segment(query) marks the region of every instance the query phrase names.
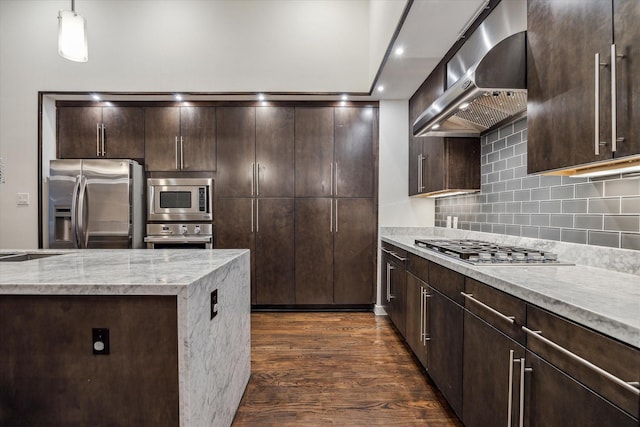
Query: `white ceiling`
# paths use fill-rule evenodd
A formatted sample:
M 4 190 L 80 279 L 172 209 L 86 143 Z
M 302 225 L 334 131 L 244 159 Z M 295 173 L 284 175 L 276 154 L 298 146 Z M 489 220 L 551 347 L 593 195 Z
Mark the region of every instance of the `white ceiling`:
M 461 32 L 485 2 L 481 0 L 415 0 L 395 42 L 391 53 L 379 77 L 377 85 L 384 85 L 384 92 L 375 91 L 372 95 L 378 99 L 408 99 L 413 94 L 454 43 L 458 40 Z M 404 51 L 403 55 L 397 55 L 393 52 L 399 47 L 403 47 Z

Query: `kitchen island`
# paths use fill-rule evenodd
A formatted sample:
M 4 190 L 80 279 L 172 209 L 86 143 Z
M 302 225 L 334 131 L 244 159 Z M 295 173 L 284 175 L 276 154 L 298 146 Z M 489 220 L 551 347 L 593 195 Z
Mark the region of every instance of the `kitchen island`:
M 37 255 L 51 252 L 59 255 L 19 262 L 0 262 L 0 325 L 2 332 L 0 343 L 0 425 L 145 425 L 230 426 L 250 376 L 250 267 L 248 250 L 84 250 L 80 251 L 32 251 Z

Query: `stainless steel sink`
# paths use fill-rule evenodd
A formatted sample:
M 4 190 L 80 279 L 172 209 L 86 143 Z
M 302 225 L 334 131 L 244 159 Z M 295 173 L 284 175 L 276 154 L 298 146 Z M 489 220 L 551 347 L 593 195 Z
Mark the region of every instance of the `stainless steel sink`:
M 63 255 L 59 253 L 11 253 L 7 254 L 0 254 L 0 262 L 20 262 L 38 259 L 44 258 L 61 255 Z

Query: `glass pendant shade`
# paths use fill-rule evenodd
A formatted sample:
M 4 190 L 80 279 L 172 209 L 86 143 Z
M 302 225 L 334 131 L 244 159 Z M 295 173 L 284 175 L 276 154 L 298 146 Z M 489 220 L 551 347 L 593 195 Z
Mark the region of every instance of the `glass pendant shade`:
M 73 11 L 60 11 L 59 16 L 58 49 L 59 53 L 62 57 L 72 61 L 81 62 L 88 62 L 88 50 L 86 30 L 86 22 L 84 18 Z

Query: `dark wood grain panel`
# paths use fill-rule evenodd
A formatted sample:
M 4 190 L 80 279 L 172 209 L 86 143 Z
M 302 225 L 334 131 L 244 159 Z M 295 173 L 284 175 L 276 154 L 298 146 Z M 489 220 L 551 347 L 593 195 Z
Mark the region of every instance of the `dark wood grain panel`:
M 610 47 L 612 40 L 612 5 L 610 1 L 594 0 L 532 0 L 527 2 L 527 30 L 528 140 L 527 166 L 530 173 L 576 165 L 611 158 L 610 81 L 610 67 L 600 67 L 600 141 L 608 141 L 607 145 L 602 147 L 599 157 L 594 154 L 595 131 L 594 82 L 595 54 L 600 52 L 600 62 L 610 64 Z
M 250 197 L 255 195 L 254 181 L 255 155 L 255 128 L 256 124 L 255 107 L 219 107 L 216 112 L 217 146 L 217 160 L 216 193 L 217 197 Z
M 256 109 L 256 161 L 258 165 L 257 189 L 259 197 L 294 197 L 294 167 L 295 109 L 290 107 L 263 107 Z
M 396 425 L 409 426 L 462 426 L 440 394 L 414 360 L 385 316 L 375 316 L 371 313 L 253 313 L 252 318 L 252 376 L 233 423 L 233 427 L 252 426 L 317 426 L 321 425 L 354 426 Z
M 0 323 L 3 329 L 0 344 L 0 425 L 97 425 L 178 426 L 178 360 L 177 311 L 176 298 L 168 296 L 4 296 L 0 297 Z M 92 350 L 92 329 L 97 327 L 110 329 L 110 355 L 94 356 Z
M 428 276 L 429 266 L 429 261 L 417 255 L 410 253 L 406 253 L 407 263 L 407 270 L 412 273 L 418 278 L 424 282 L 428 282 L 429 280 Z
M 618 103 L 617 114 L 618 136 L 625 139 L 619 142 L 615 157 L 621 157 L 640 153 L 640 107 L 640 44 L 637 40 L 640 40 L 640 2 L 636 0 L 613 0 L 614 8 L 614 41 L 617 47 L 617 53 L 625 57 L 616 59 L 617 71 L 617 97 Z
M 447 168 L 449 164 L 446 162 L 445 139 L 441 137 L 423 137 L 423 153 L 424 159 L 422 165 L 422 179 L 423 193 L 427 193 L 442 190 L 446 188 L 446 182 L 445 178 L 448 173 Z
M 274 305 L 295 303 L 295 286 L 294 263 L 295 252 L 294 243 L 294 198 L 262 198 L 256 200 L 256 248 L 255 252 L 256 272 L 256 304 Z
M 180 111 L 181 115 L 182 159 L 182 171 L 216 171 L 216 111 L 214 107 L 181 107 Z
M 351 198 L 347 199 L 334 199 L 336 229 L 334 236 L 334 252 L 333 256 L 334 272 L 334 302 L 338 304 L 369 304 L 374 302 L 374 293 L 375 283 L 374 274 L 376 262 L 375 255 L 374 205 L 371 198 Z
M 105 157 L 115 159 L 133 159 L 144 160 L 145 137 L 144 132 L 144 109 L 133 107 L 107 107 L 102 110 L 102 121 L 105 127 L 104 134 Z
M 329 198 L 295 198 L 295 262 L 296 304 L 333 304 L 333 233 L 331 232 L 333 200 Z
M 640 382 L 640 350 L 631 347 L 538 308 L 530 305 L 527 308 L 527 328 L 541 332 L 542 336 L 552 341 L 573 353 L 625 381 L 634 382 Z M 534 338 L 527 337 L 527 348 L 534 352 L 581 382 L 613 402 L 637 418 L 639 417 L 638 396 L 616 385 L 611 381 L 572 360 L 556 350 Z
M 255 212 L 255 199 L 247 198 L 220 198 L 215 200 L 214 207 L 215 228 L 214 235 L 214 247 L 218 249 L 249 249 L 251 253 L 251 268 L 252 304 L 256 304 L 256 263 L 254 226 L 253 224 Z
M 480 168 L 481 164 L 480 153 L 480 138 L 445 138 L 446 149 L 445 158 L 446 159 L 445 186 L 446 189 L 480 189 L 480 185 L 481 173 Z
M 405 338 L 407 343 L 414 353 L 417 358 L 425 369 L 428 367 L 427 360 L 427 349 L 423 341 L 422 332 L 427 323 L 424 318 L 424 311 L 422 290 L 427 289 L 427 285 L 411 273 L 407 273 L 406 318 L 406 334 Z
M 102 121 L 102 108 L 96 107 L 66 107 L 57 109 L 57 152 L 58 158 L 98 158 L 96 143 L 97 145 L 98 133 L 97 127 Z
M 295 197 L 321 197 L 333 195 L 332 184 L 332 170 L 334 142 L 334 108 L 295 108 Z
M 176 139 L 180 134 L 180 109 L 177 107 L 158 107 L 156 108 L 145 108 L 145 170 L 150 171 L 172 171 L 179 170 L 177 151 Z
M 463 308 L 456 304 L 432 288 L 430 288 L 427 303 L 428 326 L 427 331 L 429 339 L 427 350 L 427 360 L 429 373 L 455 412 L 461 417 L 463 406 L 462 390 L 463 386 Z
M 373 127 L 375 115 L 378 110 L 371 108 L 361 108 L 344 107 L 335 109 L 335 169 L 334 174 L 335 184 L 334 195 L 338 197 L 372 197 L 374 192 L 374 160 Z
M 526 367 L 532 370 L 527 375 L 526 385 L 525 426 L 530 427 L 542 425 L 550 427 L 580 426 L 585 427 L 632 427 L 638 425 L 638 420 L 626 414 L 618 408 L 572 378 L 527 350 L 526 359 Z
M 459 304 L 464 304 L 461 293 L 464 289 L 464 282 L 465 276 L 461 274 L 435 263 L 430 263 L 429 270 L 429 279 L 428 284 L 446 296 Z

